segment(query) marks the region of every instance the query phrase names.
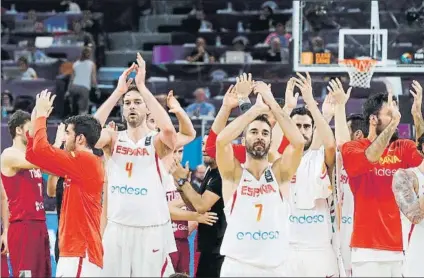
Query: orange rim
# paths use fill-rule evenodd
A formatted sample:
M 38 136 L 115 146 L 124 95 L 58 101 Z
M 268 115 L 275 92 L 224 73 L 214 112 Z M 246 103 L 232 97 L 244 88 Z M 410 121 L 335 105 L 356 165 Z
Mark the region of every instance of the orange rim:
M 376 60 L 370 59 L 343 59 L 345 60 L 340 60 L 340 63 L 348 67 L 354 67 L 360 72 L 366 72 L 370 71 L 371 67 L 373 67 L 377 62 Z

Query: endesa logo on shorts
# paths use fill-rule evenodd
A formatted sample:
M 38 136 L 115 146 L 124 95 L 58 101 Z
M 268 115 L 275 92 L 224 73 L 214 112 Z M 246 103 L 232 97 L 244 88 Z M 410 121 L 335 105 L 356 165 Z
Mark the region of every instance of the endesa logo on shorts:
M 304 215 L 298 216 L 290 215 L 289 217 L 289 221 L 293 223 L 300 224 L 310 224 L 323 223 L 324 221 L 324 215 Z
M 133 187 L 125 185 L 121 185 L 123 186 L 112 186 L 111 189 L 111 193 L 114 194 L 129 195 L 144 196 L 148 194 L 148 190 L 147 188 L 137 187 Z
M 236 235 L 237 239 L 240 240 L 252 240 L 256 241 L 271 240 L 275 240 L 279 238 L 279 232 L 277 231 L 264 231 L 258 230 L 260 231 L 252 232 L 238 232 Z
M 344 224 L 353 224 L 353 218 L 349 216 L 343 216 L 341 220 L 341 223 Z

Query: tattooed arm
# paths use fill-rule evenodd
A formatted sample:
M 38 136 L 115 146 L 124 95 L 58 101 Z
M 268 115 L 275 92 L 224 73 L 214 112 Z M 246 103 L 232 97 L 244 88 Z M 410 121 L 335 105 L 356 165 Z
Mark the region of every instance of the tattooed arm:
M 385 149 L 388 145 L 390 141 L 391 138 L 395 132 L 397 128 L 398 124 L 398 122 L 394 120 L 392 120 L 389 124 L 383 131 L 372 143 L 367 149 L 365 153 L 368 160 L 373 163 L 378 162 Z
M 418 197 L 414 189 L 418 185 L 418 181 L 416 176 L 413 172 L 403 169 L 399 169 L 395 174 L 393 178 L 392 188 L 395 196 L 396 201 L 401 211 L 413 224 L 417 224 L 421 222 L 424 218 L 424 196 Z

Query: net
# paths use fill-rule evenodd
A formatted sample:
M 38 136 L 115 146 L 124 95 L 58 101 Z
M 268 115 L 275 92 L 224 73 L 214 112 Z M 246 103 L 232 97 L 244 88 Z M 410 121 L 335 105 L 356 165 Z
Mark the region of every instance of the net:
M 353 87 L 368 88 L 370 87 L 370 83 L 373 75 L 375 66 L 377 61 L 370 58 L 363 59 L 345 59 L 340 61 L 340 65 L 346 68 L 350 78 L 350 82 L 349 85 Z

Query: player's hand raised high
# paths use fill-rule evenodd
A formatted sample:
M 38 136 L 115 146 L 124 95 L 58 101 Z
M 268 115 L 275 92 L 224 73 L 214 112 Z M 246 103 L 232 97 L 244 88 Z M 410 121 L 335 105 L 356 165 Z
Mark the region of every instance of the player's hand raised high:
M 56 97 L 56 95 L 52 95 L 48 90 L 43 90 L 41 93 L 37 94 L 36 100 L 36 104 L 35 106 L 37 118 L 40 117 L 48 117 L 52 111 L 53 109 L 53 103 Z

